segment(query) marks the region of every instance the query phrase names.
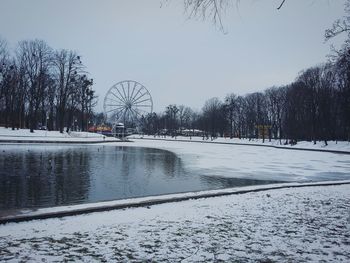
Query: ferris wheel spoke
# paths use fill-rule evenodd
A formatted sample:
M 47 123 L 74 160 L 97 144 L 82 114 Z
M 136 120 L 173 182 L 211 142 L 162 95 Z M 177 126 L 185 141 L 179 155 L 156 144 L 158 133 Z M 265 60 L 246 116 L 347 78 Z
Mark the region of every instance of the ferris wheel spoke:
M 134 107 L 147 107 L 151 108 L 151 105 L 143 105 L 135 104 Z
M 130 118 L 131 118 L 133 123 L 137 122 L 136 121 L 134 112 L 130 107 L 130 112 L 129 110 L 130 114 Z
M 123 83 L 121 83 L 122 89 L 124 96 L 126 102 L 128 99 L 126 95 L 126 94 Z
M 138 100 L 146 95 L 148 95 L 148 93 L 146 92 L 144 93 L 138 97 L 133 100 L 133 102 L 137 102 Z
M 119 93 L 121 98 L 124 103 L 126 102 L 125 97 L 123 97 L 123 96 L 119 90 L 120 89 L 116 88 L 117 92 Z
M 140 112 L 136 109 L 133 109 L 137 116 L 138 115 L 139 115 L 141 119 L 142 116 Z
M 135 121 L 134 115 L 132 111 L 130 109 L 129 111 L 129 116 L 132 122 L 134 123 Z
M 138 89 L 137 93 L 133 96 L 132 101 L 133 103 L 135 100 L 135 99 L 141 91 L 142 90 L 142 86 L 140 89 Z
M 119 107 L 118 107 L 114 109 L 108 110 L 105 112 L 106 114 L 110 112 L 117 111 L 120 109 L 123 109 L 125 107 L 123 106 Z
M 123 97 L 120 97 L 116 94 L 111 91 L 109 92 L 119 100 L 122 102 L 126 102 L 121 98 Z M 121 95 L 118 90 L 117 90 L 120 95 Z
M 109 110 L 110 107 L 109 106 L 106 110 L 106 113 L 110 112 L 114 110 L 115 111 L 116 110 L 120 110 L 118 109 L 126 107 L 123 105 L 121 106 L 119 106 L 115 108 Z M 106 104 L 105 106 L 107 106 Z
M 138 109 L 131 108 L 132 112 L 133 111 L 137 118 L 138 113 L 139 115 L 140 113 L 136 110 Z
M 137 120 L 137 112 L 132 108 L 130 108 L 131 116 L 133 120 L 133 122 L 135 122 L 136 124 Z
M 120 96 L 117 94 L 111 91 L 111 94 L 119 100 L 124 103 L 126 101 L 122 99 L 124 98 L 123 97 L 118 90 L 117 90 L 120 95 Z
M 122 112 L 120 118 L 118 119 L 121 119 L 121 117 L 123 122 L 125 125 L 125 120 L 126 110 Z
M 122 103 L 122 101 L 113 99 L 108 97 L 104 98 L 107 100 L 108 100 L 119 103 Z
M 126 105 L 120 104 L 105 104 L 105 106 L 113 107 L 114 106 L 123 107 Z
M 129 101 L 130 99 L 130 81 L 128 81 L 128 93 L 127 91 L 128 97 L 127 97 Z
M 129 121 L 133 122 L 134 121 L 133 117 L 131 113 L 131 110 L 129 109 L 127 109 L 125 113 L 125 118 L 129 123 Z
M 135 105 L 151 100 L 148 98 L 143 100 L 135 102 L 134 101 L 134 105 Z
M 119 121 L 120 118 L 120 115 L 123 115 L 123 113 L 125 110 L 124 106 L 122 109 L 118 110 L 118 111 L 115 115 Z
M 137 82 L 135 82 L 134 85 L 130 98 L 132 100 L 133 99 L 133 95 L 136 87 L 137 86 Z
M 106 98 L 105 104 L 106 103 L 117 103 L 123 105 L 125 105 L 125 103 L 119 99 L 117 100 L 110 98 Z
M 125 123 L 129 122 L 130 118 L 129 111 L 129 109 L 126 109 L 124 115 L 124 123 Z
M 125 87 L 126 86 L 124 90 L 126 91 L 124 91 L 125 95 L 126 101 L 129 101 L 129 97 L 128 92 L 129 94 L 128 88 L 128 84 L 125 83 Z M 123 87 L 124 89 L 124 84 Z

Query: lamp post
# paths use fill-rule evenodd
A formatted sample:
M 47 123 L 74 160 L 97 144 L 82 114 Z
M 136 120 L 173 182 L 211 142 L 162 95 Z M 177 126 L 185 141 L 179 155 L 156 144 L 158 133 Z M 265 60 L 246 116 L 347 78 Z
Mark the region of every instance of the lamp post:
M 45 127 L 46 129 L 45 136 L 47 136 L 48 126 L 49 116 L 46 116 L 46 123 Z

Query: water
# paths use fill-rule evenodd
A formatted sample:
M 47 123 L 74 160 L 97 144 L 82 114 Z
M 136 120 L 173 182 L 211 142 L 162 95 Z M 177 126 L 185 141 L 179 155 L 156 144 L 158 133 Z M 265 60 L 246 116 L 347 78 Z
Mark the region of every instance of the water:
M 0 150 L 0 210 L 24 208 L 49 207 L 62 205 L 88 203 L 93 202 L 183 192 L 216 189 L 239 186 L 273 183 L 277 181 L 239 179 L 204 175 L 194 171 L 186 170 L 183 166 L 182 161 L 174 153 L 158 149 L 133 147 L 111 146 L 68 146 L 46 145 L 3 145 Z

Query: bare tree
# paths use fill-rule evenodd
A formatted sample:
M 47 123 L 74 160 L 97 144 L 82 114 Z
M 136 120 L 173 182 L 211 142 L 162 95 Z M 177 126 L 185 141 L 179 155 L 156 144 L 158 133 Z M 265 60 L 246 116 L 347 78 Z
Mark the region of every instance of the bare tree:
M 349 141 L 350 141 L 350 48 L 345 48 L 340 51 L 336 61 L 335 60 L 334 69 L 336 75 L 335 78 L 335 84 L 337 91 L 337 105 L 339 108 L 338 110 L 339 114 L 339 118 L 337 126 L 339 130 L 338 132 L 340 137 Z
M 241 0 L 184 0 L 184 5 L 187 12 L 190 18 L 196 17 L 200 17 L 204 19 L 209 19 L 214 23 L 212 24 L 218 25 L 221 30 L 224 28 L 223 23 L 223 14 L 227 9 L 231 5 L 235 3 L 237 5 Z M 284 5 L 286 0 L 281 0 L 277 8 L 279 10 Z
M 246 112 L 247 107 L 245 98 L 242 96 L 238 96 L 235 101 L 235 111 L 236 127 L 239 139 L 243 138 L 242 137 L 242 136 L 247 137 L 247 132 Z
M 6 40 L 0 37 L 0 72 L 2 72 L 3 67 L 6 65 L 9 59 L 9 55 L 8 46 Z
M 77 88 L 75 92 L 77 93 L 80 112 L 80 119 L 81 127 L 82 131 L 83 131 L 87 130 L 88 120 L 88 116 L 91 110 L 92 106 L 95 102 L 93 101 L 95 97 L 92 88 L 93 83 L 93 79 L 88 79 L 87 75 L 83 74 L 76 79 L 75 83 Z
M 7 122 L 5 120 L 6 116 L 7 117 L 4 113 L 6 102 L 7 89 L 6 88 L 6 81 L 8 73 L 9 59 L 9 55 L 7 43 L 4 39 L 0 38 L 0 124 L 2 120 L 7 126 Z
M 85 130 L 88 123 L 89 116 L 93 114 L 92 109 L 96 104 L 96 100 L 97 96 L 92 88 L 93 83 L 92 79 L 88 79 L 81 63 L 80 58 L 75 52 L 64 50 L 53 52 L 51 48 L 42 40 L 29 40 L 19 42 L 15 52 L 15 57 L 8 52 L 6 41 L 0 39 L 0 123 L 7 127 L 18 128 L 29 127 L 32 133 L 37 128 L 44 128 L 55 129 L 57 126 L 63 133 L 63 127 L 71 127 L 73 120 L 79 120 L 80 123 L 75 123 L 80 129 Z
M 179 111 L 179 108 L 175 105 L 170 105 L 166 107 L 166 111 L 167 127 L 170 132 L 172 136 L 176 136 L 177 124 L 177 115 Z
M 322 71 L 320 67 L 313 67 L 306 70 L 301 73 L 298 79 L 300 82 L 304 84 L 304 88 L 308 90 L 306 100 L 307 105 L 310 111 L 309 120 L 311 124 L 311 138 L 316 145 L 316 140 L 318 136 L 319 129 L 317 120 L 319 111 L 320 104 L 319 103 L 317 94 L 320 88 L 320 80 Z
M 345 10 L 347 15 L 344 17 L 340 19 L 337 19 L 333 24 L 331 28 L 326 30 L 325 33 L 325 39 L 328 40 L 343 33 L 347 33 L 350 39 L 350 0 L 347 0 L 345 4 Z
M 273 87 L 266 90 L 265 93 L 268 110 L 268 117 L 270 121 L 271 127 L 269 138 L 271 141 L 271 135 L 273 135 L 274 139 L 279 138 L 281 145 L 282 133 L 283 135 L 282 128 L 282 122 L 283 112 L 285 107 L 286 93 L 286 88 L 284 87 Z
M 225 107 L 226 116 L 229 122 L 230 132 L 230 138 L 233 138 L 234 134 L 235 123 L 236 115 L 235 117 L 236 109 L 236 101 L 237 97 L 233 92 L 225 97 L 224 107 Z
M 208 133 L 209 133 L 212 138 L 216 138 L 218 134 L 223 135 L 226 124 L 225 121 L 224 107 L 223 104 L 218 98 L 214 97 L 206 101 L 202 109 L 202 128 Z
M 48 88 L 47 86 L 46 94 L 47 102 L 45 110 L 45 125 L 48 130 L 55 130 L 56 126 L 55 118 L 56 114 L 56 100 L 57 84 L 55 80 L 53 75 L 51 75 L 48 80 L 47 82 Z
M 34 40 L 32 41 L 21 41 L 18 46 L 17 51 L 17 59 L 20 63 L 24 70 L 25 77 L 27 78 L 29 87 L 28 88 L 28 107 L 29 123 L 30 131 L 33 132 L 37 125 L 37 121 L 38 113 L 41 102 L 44 98 L 45 90 L 47 86 L 46 83 L 48 74 L 51 61 L 51 54 L 52 50 L 44 41 L 40 40 Z
M 179 111 L 179 121 L 180 129 L 182 130 L 184 128 L 189 128 L 190 124 L 191 116 L 193 111 L 192 110 L 190 107 L 187 107 L 183 105 L 179 105 L 178 107 Z
M 57 103 L 58 127 L 61 133 L 63 132 L 64 128 L 64 122 L 67 111 L 68 105 L 70 102 L 70 110 L 74 106 L 73 99 L 74 90 L 75 86 L 75 82 L 78 81 L 78 74 L 82 73 L 83 66 L 80 59 L 76 52 L 65 50 L 63 49 L 54 53 L 54 60 L 53 58 L 54 66 L 55 76 L 57 84 L 57 92 L 56 96 Z M 67 122 L 70 124 L 72 122 Z

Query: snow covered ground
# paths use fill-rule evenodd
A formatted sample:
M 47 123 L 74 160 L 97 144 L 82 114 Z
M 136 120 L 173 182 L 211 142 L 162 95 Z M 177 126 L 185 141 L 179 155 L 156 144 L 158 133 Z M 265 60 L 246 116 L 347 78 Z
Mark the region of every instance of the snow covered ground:
M 204 142 L 204 143 L 237 144 L 262 146 L 266 146 L 279 148 L 300 149 L 326 151 L 331 151 L 350 152 L 350 142 L 344 141 L 328 141 L 327 144 L 329 145 L 325 145 L 324 141 L 317 141 L 315 145 L 313 142 L 305 141 L 301 141 L 294 145 L 289 144 L 285 145 L 285 140 L 282 140 L 282 145 L 279 140 L 271 140 L 271 142 L 266 138 L 264 143 L 262 139 L 250 139 L 228 138 L 217 138 L 213 140 L 200 137 L 191 137 L 179 136 L 175 137 L 167 136 L 166 137 L 162 136 L 133 135 L 128 138 L 138 139 L 142 138 L 143 139 L 160 140 L 181 141 Z
M 88 262 L 137 262 L 144 261 L 169 262 L 257 262 L 350 262 L 350 185 L 338 185 L 272 190 L 255 193 L 250 193 L 164 204 L 141 208 L 135 208 L 54 219 L 33 221 L 22 223 L 12 223 L 0 226 L 0 261 L 11 262 L 83 261 Z
M 85 142 L 94 142 L 115 141 L 119 141 L 119 139 L 104 136 L 100 134 L 95 133 L 83 132 L 79 132 L 61 133 L 57 131 L 35 130 L 34 133 L 30 133 L 30 129 L 25 129 L 13 130 L 9 128 L 0 127 L 0 141 L 5 142 L 21 141 L 26 142 L 30 141 L 31 142 L 35 141 L 46 142 L 70 142 L 74 143 Z
M 295 181 L 345 180 L 350 179 L 350 154 L 338 154 L 325 152 L 299 151 L 284 149 L 266 147 L 224 144 L 183 142 L 175 141 L 133 139 L 134 143 L 118 143 L 118 145 L 157 148 L 171 151 L 176 153 L 181 159 L 185 168 L 189 169 L 204 175 L 261 180 Z
M 144 207 L 158 204 L 183 201 L 190 200 L 239 194 L 243 194 L 249 192 L 257 192 L 276 189 L 297 188 L 302 187 L 350 184 L 350 180 L 334 181 L 300 183 L 282 183 L 262 185 L 243 186 L 237 187 L 213 190 L 208 190 L 191 192 L 150 196 L 98 202 L 92 203 L 57 206 L 45 208 L 41 208 L 14 210 L 0 211 L 0 224 L 4 224 L 10 222 L 21 222 L 38 219 L 43 219 L 76 215 L 84 214 L 94 212 L 105 211 L 135 207 Z

